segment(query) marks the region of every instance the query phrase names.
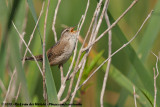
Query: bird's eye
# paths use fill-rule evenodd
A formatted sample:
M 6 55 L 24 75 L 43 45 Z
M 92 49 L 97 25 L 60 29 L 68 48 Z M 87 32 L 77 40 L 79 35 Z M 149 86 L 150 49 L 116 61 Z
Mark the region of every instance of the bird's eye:
M 64 32 L 69 32 L 69 29 L 67 28 L 62 32 L 66 33 Z
M 66 29 L 65 32 L 68 32 L 69 30 L 70 29 Z

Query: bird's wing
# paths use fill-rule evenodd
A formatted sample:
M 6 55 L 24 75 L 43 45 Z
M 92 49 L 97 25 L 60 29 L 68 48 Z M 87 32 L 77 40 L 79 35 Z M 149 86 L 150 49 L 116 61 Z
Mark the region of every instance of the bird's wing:
M 64 53 L 64 49 L 67 43 L 68 42 L 62 41 L 64 42 L 58 42 L 47 51 L 47 55 L 50 63 L 51 60 L 53 60 L 57 57 L 63 54 Z

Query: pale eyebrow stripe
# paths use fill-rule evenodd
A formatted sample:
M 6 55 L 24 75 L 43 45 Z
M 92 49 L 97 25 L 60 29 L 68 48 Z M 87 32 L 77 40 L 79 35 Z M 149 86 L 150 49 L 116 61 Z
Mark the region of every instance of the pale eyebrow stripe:
M 62 30 L 64 31 L 60 34 L 62 35 L 63 34 L 68 30 L 70 29 L 68 28 L 64 29 L 66 30 Z

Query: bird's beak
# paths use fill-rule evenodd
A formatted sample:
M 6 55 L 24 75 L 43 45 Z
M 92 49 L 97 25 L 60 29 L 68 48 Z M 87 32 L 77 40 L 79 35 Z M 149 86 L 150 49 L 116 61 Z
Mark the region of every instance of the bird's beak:
M 70 31 L 73 33 L 77 32 L 77 31 L 73 29 L 76 27 L 72 27 Z
M 71 30 L 71 32 L 74 32 L 74 27 L 72 27 Z

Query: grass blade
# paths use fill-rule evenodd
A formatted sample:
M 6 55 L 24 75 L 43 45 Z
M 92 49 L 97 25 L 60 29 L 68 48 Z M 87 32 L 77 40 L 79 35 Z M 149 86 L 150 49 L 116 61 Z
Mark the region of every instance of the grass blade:
M 128 45 L 128 46 L 124 48 L 124 50 L 123 51 L 127 54 L 125 54 L 127 59 L 129 60 L 133 67 L 134 67 L 135 71 L 132 72 L 136 72 L 138 74 L 138 78 L 140 79 L 144 86 L 148 91 L 153 93 L 152 80 L 151 76 L 147 70 L 144 66 L 144 64 L 143 64 L 134 50 L 131 45 Z M 124 45 L 123 44 L 128 42 L 128 41 L 124 35 L 123 33 L 118 26 L 115 26 L 113 30 L 112 28 L 113 34 L 114 35 L 119 35 L 115 37 L 119 40 L 120 44 L 120 45 Z M 114 21 L 113 17 L 109 14 L 111 22 L 115 22 Z M 114 61 L 113 59 L 113 63 L 114 65 Z
M 48 63 L 48 58 L 45 53 L 46 62 L 45 60 L 45 62 L 46 66 L 45 64 L 46 68 L 46 72 L 45 75 L 46 81 L 46 85 L 48 97 L 49 103 L 59 104 L 58 101 L 56 88 L 55 83 L 53 78 L 52 73 L 49 62 Z
M 159 24 L 160 26 L 160 20 L 159 22 L 160 17 L 159 13 L 160 7 L 160 0 L 158 0 L 156 5 L 152 16 L 149 23 L 147 28 L 145 32 L 139 47 L 139 49 L 138 53 L 142 56 L 141 59 L 142 61 L 146 61 L 147 58 L 154 44 L 154 42 L 158 36 L 159 30 L 160 32 L 160 28 Z

